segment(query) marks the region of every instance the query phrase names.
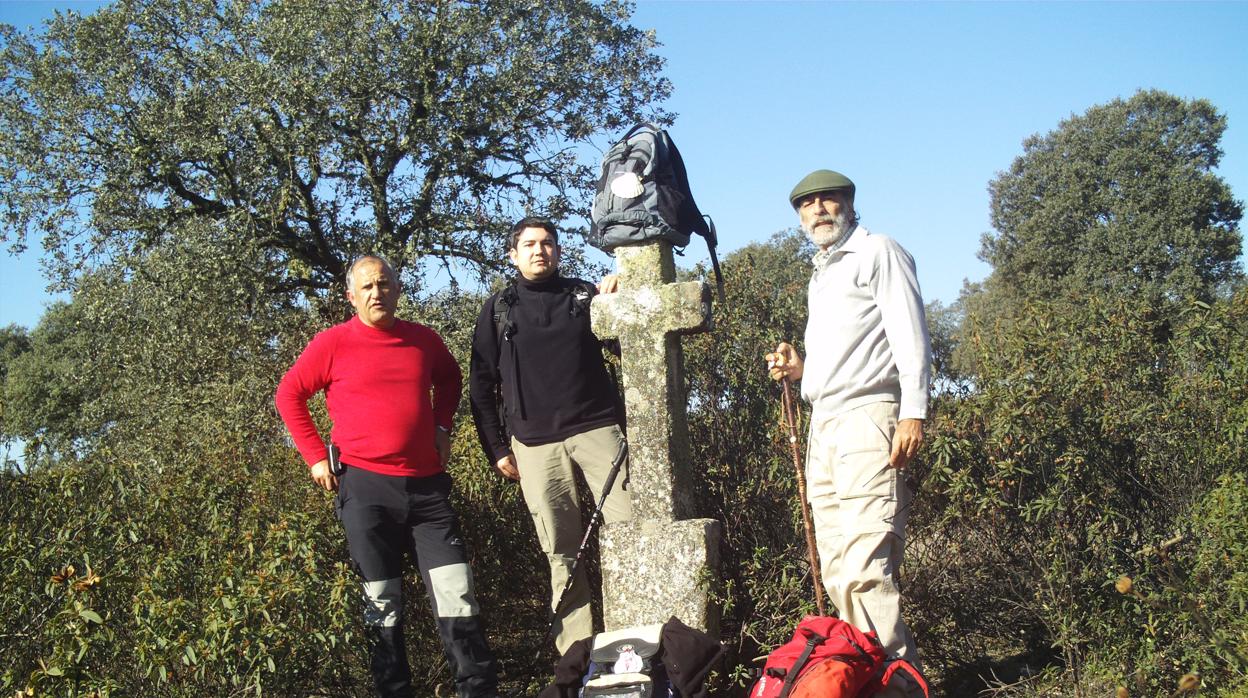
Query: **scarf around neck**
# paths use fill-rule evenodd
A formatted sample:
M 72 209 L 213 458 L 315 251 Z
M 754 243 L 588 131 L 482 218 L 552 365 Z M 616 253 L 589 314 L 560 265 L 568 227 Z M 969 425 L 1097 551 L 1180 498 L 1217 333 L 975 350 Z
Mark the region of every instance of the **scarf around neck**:
M 830 263 L 833 254 L 839 250 L 850 238 L 859 226 L 855 225 L 848 228 L 846 232 L 829 246 L 816 252 L 811 259 L 812 264 L 815 268 L 816 272 L 822 271 Z

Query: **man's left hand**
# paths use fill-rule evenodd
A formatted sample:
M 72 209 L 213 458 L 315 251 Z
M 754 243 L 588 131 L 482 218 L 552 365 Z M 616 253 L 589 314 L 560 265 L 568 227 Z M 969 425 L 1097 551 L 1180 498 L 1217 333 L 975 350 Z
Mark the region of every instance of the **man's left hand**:
M 619 277 L 615 274 L 608 274 L 602 278 L 602 279 L 597 285 L 598 292 L 601 294 L 608 294 L 617 293 L 619 286 Z
M 450 434 L 440 428 L 435 428 L 435 447 L 438 453 L 441 467 L 445 469 L 448 465 L 451 452 L 451 441 Z
M 892 450 L 890 456 L 890 466 L 899 469 L 904 469 L 919 450 L 923 442 L 923 420 L 910 418 L 900 420 L 897 425 L 892 442 Z

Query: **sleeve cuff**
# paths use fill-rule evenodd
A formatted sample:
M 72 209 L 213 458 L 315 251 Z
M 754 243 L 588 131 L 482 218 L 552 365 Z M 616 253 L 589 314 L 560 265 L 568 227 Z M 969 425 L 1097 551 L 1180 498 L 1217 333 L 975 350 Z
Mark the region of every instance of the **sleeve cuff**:
M 491 464 L 496 463 L 504 457 L 512 453 L 511 449 L 508 447 L 504 447 L 493 450 L 495 451 L 491 455 L 492 459 Z
M 898 420 L 913 419 L 926 420 L 928 415 L 928 406 L 926 400 L 920 401 L 906 401 L 904 398 L 899 406 Z

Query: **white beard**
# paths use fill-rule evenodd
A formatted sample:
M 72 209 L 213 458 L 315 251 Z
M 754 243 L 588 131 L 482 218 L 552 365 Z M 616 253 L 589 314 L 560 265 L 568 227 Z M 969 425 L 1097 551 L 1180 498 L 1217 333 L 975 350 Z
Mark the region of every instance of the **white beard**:
M 822 217 L 806 231 L 809 240 L 822 250 L 830 247 L 837 246 L 852 232 L 854 226 L 846 210 L 841 210 L 832 220 L 831 228 L 820 223 L 827 223 L 828 217 Z

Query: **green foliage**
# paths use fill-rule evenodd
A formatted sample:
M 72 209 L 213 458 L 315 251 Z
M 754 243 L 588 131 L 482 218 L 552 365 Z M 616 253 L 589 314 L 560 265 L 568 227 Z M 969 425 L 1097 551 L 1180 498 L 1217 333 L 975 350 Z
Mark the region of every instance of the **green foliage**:
M 969 287 L 953 311 L 962 321 L 935 334 L 944 386 L 929 433 L 927 495 L 919 500 L 919 533 L 912 541 L 918 631 L 928 662 L 934 658 L 968 689 L 982 687 L 988 672 L 1005 681 L 1036 674 L 1022 683 L 1059 695 L 1103 691 L 1106 681 L 1121 682 L 1136 694 L 1169 693 L 1188 670 L 1205 673 L 1207 687 L 1227 688 L 1242 669 L 1210 650 L 1207 639 L 1179 629 L 1195 622 L 1161 609 L 1201 606 L 1215 629 L 1232 618 L 1233 601 L 1215 595 L 1198 598 L 1172 584 L 1172 597 L 1148 613 L 1165 628 L 1140 622 L 1111 588 L 1121 571 L 1148 567 L 1138 552 L 1186 527 L 1185 515 L 1227 474 L 1243 467 L 1247 421 L 1248 300 L 1239 263 L 1241 205 L 1215 170 L 1226 120 L 1208 102 L 1143 91 L 1066 119 L 1054 132 L 1026 140 L 1023 155 L 991 183 L 994 233 L 984 237 L 981 257 L 994 266 L 984 283 Z
M 327 292 L 337 258 L 366 247 L 399 255 L 409 281 L 400 314 L 438 329 L 463 367 L 483 294 L 422 288 L 421 258 L 496 259 L 487 247 L 514 208 L 568 211 L 579 175 L 558 158 L 539 164 L 534 143 L 577 139 L 642 107 L 623 94 L 604 115 L 555 110 L 545 125 L 495 131 L 521 103 L 540 109 L 549 93 L 513 80 L 524 69 L 590 98 L 612 50 L 626 51 L 636 80 L 658 70 L 645 41 L 621 26 L 622 8 L 562 3 L 531 7 L 512 1 L 476 6 L 339 5 L 311 15 L 300 2 L 183 4 L 123 2 L 93 18 L 60 20 L 45 49 L 7 33 L 2 166 L 37 171 L 16 135 L 47 125 L 39 166 L 68 172 L 61 180 L 10 178 L 0 188 L 11 236 L 42 228 L 76 272 L 61 275 L 73 293 L 32 331 L 0 331 L 4 408 L 0 439 L 27 443 L 26 473 L 0 472 L 0 694 L 32 689 L 37 695 L 368 695 L 357 586 L 328 496 L 311 484 L 271 406 L 275 384 L 311 335 L 346 314 Z M 903 595 L 927 667 L 944 695 L 972 695 L 994 679 L 1020 682 L 999 695 L 1086 695 L 1125 685 L 1133 695 L 1168 695 L 1189 671 L 1220 696 L 1242 695 L 1248 640 L 1248 482 L 1248 291 L 1237 272 L 1239 206 L 1212 173 L 1223 121 L 1208 105 L 1146 92 L 1068 120 L 994 183 L 996 237 L 984 247 L 995 273 L 952 308 L 928 307 L 940 381 L 926 446 L 909 475 L 922 488 L 910 520 Z M 784 639 L 814 603 L 779 387 L 766 377 L 761 355 L 782 339 L 801 340 L 810 245 L 792 230 L 725 258 L 728 303 L 716 306 L 713 333 L 684 338 L 692 445 L 701 513 L 723 521 L 722 637 L 731 655 L 712 681 L 718 695 L 739 695 L 756 658 Z M 486 464 L 462 409 L 449 467 L 490 639 L 504 664 L 504 689 L 533 696 L 549 676 L 545 566 L 518 490 Z M 444 689 L 449 677 L 418 581 L 409 580 L 406 626 L 420 696 Z M 70 114 L 101 129 L 99 142 L 67 137 Z M 175 82 L 172 75 L 191 66 L 221 80 Z M 572 28 L 603 44 L 586 60 Z M 487 47 L 512 62 L 468 66 Z M 516 99 L 468 100 L 487 85 Z M 127 109 L 106 111 L 128 79 Z M 1133 578 L 1132 594 L 1114 589 L 1121 575 Z M 93 227 L 76 229 L 77 201 Z M 154 139 L 164 121 L 178 141 Z M 158 43 L 176 30 L 195 40 Z M 402 221 L 424 222 L 406 239 Z M 1102 213 L 1072 213 L 1086 200 Z
M 1125 601 L 1127 617 L 1137 625 L 1139 642 L 1119 642 L 1104 652 L 1129 685 L 1166 686 L 1181 670 L 1201 673 L 1204 687 L 1222 694 L 1236 690 L 1248 679 L 1248 578 L 1244 577 L 1248 566 L 1248 491 L 1242 466 L 1248 434 L 1248 290 L 1243 290 L 1228 303 L 1194 308 L 1174 347 L 1182 375 L 1171 381 L 1170 392 L 1175 411 L 1183 414 L 1175 426 L 1188 434 L 1174 438 L 1187 451 L 1173 462 L 1185 473 L 1199 473 L 1187 497 L 1192 504 L 1171 510 L 1179 514 L 1134 554 L 1120 573 L 1134 577 L 1133 592 Z M 1201 468 L 1207 461 L 1218 466 Z
M 722 566 L 723 636 L 730 652 L 719 690 L 726 691 L 756 664 L 753 660 L 787 638 L 797 618 L 814 610 L 813 586 L 805 549 L 793 462 L 783 421 L 779 386 L 767 376 L 762 356 L 780 341 L 800 341 L 804 331 L 811 248 L 800 231 L 775 234 L 767 243 L 750 244 L 722 260 L 727 302 L 714 307 L 714 332 L 683 339 L 688 379 L 689 425 L 693 461 L 700 471 L 697 489 L 703 513 L 723 522 Z
M 1201 663 L 1189 655 L 1184 665 L 1199 668 L 1206 677 L 1225 677 L 1221 684 L 1228 687 L 1240 686 L 1248 676 L 1248 477 L 1241 471 L 1222 476 L 1213 490 L 1198 503 L 1193 512 L 1189 536 L 1194 543 L 1187 574 L 1179 578 L 1187 597 L 1183 601 L 1182 617 L 1198 634 L 1192 645 L 1209 653 Z M 1197 643 L 1204 640 L 1204 648 Z
M 0 425 L 0 431 L 6 441 L 22 440 L 25 444 L 24 461 L 28 467 L 41 458 L 52 460 L 75 455 L 83 439 L 93 431 L 88 407 L 101 382 L 88 374 L 92 367 L 91 335 L 81 331 L 82 307 L 59 302 L 50 307 L 29 337 L 29 350 L 16 356 L 10 361 L 1 387 L 6 419 Z
M 30 339 L 25 328 L 15 324 L 11 324 L 6 327 L 0 329 L 0 381 L 8 374 L 8 367 L 15 358 L 30 350 Z
M 7 693 L 33 686 L 40 696 L 98 692 L 120 695 L 370 695 L 358 584 L 328 497 L 313 487 L 270 406 L 275 383 L 302 343 L 312 331 L 298 312 L 284 311 L 286 323 L 273 337 L 218 328 L 194 350 L 182 351 L 176 333 L 202 331 L 233 316 L 241 305 L 206 304 L 202 312 L 172 323 L 188 308 L 177 293 L 153 294 L 154 287 L 179 291 L 175 266 L 150 268 L 151 278 L 107 287 L 120 312 L 142 308 L 136 333 L 97 338 L 88 323 L 77 336 L 103 354 L 91 371 L 120 358 L 143 377 L 132 384 L 109 385 L 99 399 L 123 407 L 83 461 L 63 452 L 55 461 L 40 457 L 27 475 L 7 475 L 0 482 L 0 556 L 7 561 L 0 598 L 0 645 L 7 659 L 0 686 Z M 534 691 L 553 658 L 531 651 L 542 642 L 546 612 L 541 593 L 516 593 L 545 588 L 547 573 L 517 489 L 502 481 L 482 461 L 469 420 L 459 420 L 451 469 L 465 534 L 470 541 L 480 598 L 511 683 Z M 422 588 L 409 579 L 407 617 L 411 661 L 426 695 L 450 681 Z M 483 299 L 467 294 L 444 294 L 420 304 L 415 314 L 439 327 L 454 348 L 466 353 L 465 337 Z M 219 286 L 206 266 L 195 283 L 202 292 L 245 292 L 227 274 Z M 180 391 L 184 396 L 133 413 L 127 407 L 152 404 L 163 391 Z M 101 311 L 85 289 L 67 308 Z M 254 315 L 244 323 L 256 330 L 264 324 Z
M 1202 687 L 1221 695 L 1240 688 L 1248 677 L 1248 482 L 1242 471 L 1223 475 L 1212 490 L 1197 502 L 1186 519 L 1182 534 L 1164 542 L 1146 546 L 1135 554 L 1137 569 L 1134 578 L 1123 575 L 1117 582 L 1127 617 L 1135 623 L 1138 640 L 1116 644 L 1105 653 L 1116 660 L 1123 683 L 1134 686 L 1142 692 L 1168 686 L 1175 675 L 1186 671 L 1201 675 Z
M 4 397 L 3 388 L 10 366 L 16 358 L 30 350 L 30 338 L 25 328 L 12 324 L 0 329 L 0 447 L 4 447 L 4 455 L 0 456 L 0 470 L 7 470 L 13 467 L 17 467 L 17 462 L 9 460 L 8 456 L 10 448 L 15 439 L 5 435 L 9 433 L 5 426 L 5 406 L 7 402 Z
M 1078 684 L 1082 668 L 1105 661 L 1109 648 L 1129 645 L 1137 636 L 1108 587 L 1143 545 L 1167 538 L 1188 510 L 1245 457 L 1248 426 L 1243 406 L 1248 397 L 1248 296 L 1243 291 L 1228 300 L 1194 306 L 1181 317 L 1163 318 L 1144 299 L 1084 297 L 1029 303 L 1009 322 L 968 316 L 961 340 L 978 355 L 974 389 L 940 398 L 927 456 L 931 470 L 916 519 L 935 525 L 914 535 L 918 606 L 916 625 L 928 660 L 956 668 L 962 656 L 973 660 L 964 670 L 975 673 L 974 660 L 1017 653 L 1020 662 L 1047 663 L 1050 645 Z M 1212 596 L 1205 602 L 1227 618 L 1229 600 Z M 1172 339 L 1157 342 L 1158 328 L 1174 328 Z M 1185 652 L 1200 647 L 1178 640 Z
M 652 36 L 629 26 L 625 2 L 508 0 L 466 3 L 247 1 L 122 0 L 88 17 L 66 14 L 30 36 L 2 26 L 0 112 L 0 237 L 16 248 L 41 235 L 60 285 L 72 291 L 72 303 L 58 308 L 31 334 L 31 350 L 5 362 L 3 438 L 26 441 L 30 507 L 5 514 L 12 540 L 53 541 L 45 548 L 3 550 L 5 561 L 55 553 L 58 559 L 33 561 L 4 592 L 16 605 L 0 653 L 17 658 L 0 691 L 35 682 L 55 694 L 90 688 L 129 694 L 226 695 L 242 689 L 284 695 L 360 695 L 365 665 L 356 602 L 324 604 L 344 578 L 342 534 L 289 451 L 271 402 L 275 382 L 315 331 L 346 316 L 339 285 L 347 258 L 364 251 L 386 254 L 400 271 L 410 294 L 403 311 L 440 329 L 466 368 L 467 338 L 482 298 L 423 287 L 439 267 L 484 274 L 502 267 L 504 230 L 521 212 L 542 212 L 561 220 L 583 207 L 593 174 L 578 152 L 593 136 L 643 119 L 668 120 L 657 104 L 670 92 Z M 548 583 L 519 494 L 482 463 L 467 419 L 460 420 L 452 466 L 465 533 L 472 542 L 480 597 L 512 684 L 529 691 L 550 667 L 531 648 L 542 645 L 546 612 L 540 591 Z M 88 556 L 106 580 L 90 590 L 117 590 L 98 624 L 49 623 L 69 600 L 44 613 L 33 609 L 50 571 L 73 560 L 80 576 Z M 447 677 L 427 609 L 415 601 L 408 609 L 413 665 L 427 695 Z M 98 527 L 152 532 L 144 557 L 111 557 L 112 540 L 54 541 L 52 532 L 77 530 L 89 513 Z M 107 631 L 70 673 L 61 647 L 34 643 L 10 653 L 9 646 L 37 635 L 68 644 L 86 629 Z M 121 487 L 159 470 L 164 488 L 129 501 L 139 512 L 110 505 L 106 482 Z M 200 497 L 249 511 L 252 499 L 272 505 L 232 524 L 205 513 Z M 201 476 L 236 467 L 256 476 L 246 489 L 212 489 Z M 296 541 L 312 542 L 318 572 L 306 584 L 275 593 L 271 580 L 294 583 L 279 570 L 305 571 L 309 551 Z M 71 508 L 58 478 L 91 472 Z M 565 244 L 572 267 L 579 263 L 574 234 Z M 76 683 L 35 674 L 47 665 Z M 169 511 L 175 522 L 145 522 Z
M 37 232 L 55 257 L 62 282 L 94 264 L 142 263 L 140 252 L 181 233 L 187 224 L 219 224 L 265 255 L 257 263 L 273 290 L 306 292 L 333 317 L 336 294 L 324 295 L 343 279 L 345 260 L 364 251 L 384 254 L 401 270 L 436 263 L 484 272 L 500 267 L 503 233 L 518 211 L 541 211 L 560 219 L 577 210 L 593 178 L 574 148 L 601 130 L 616 131 L 641 118 L 668 118 L 656 105 L 670 92 L 652 36 L 626 24 L 630 8 L 621 2 L 502 0 L 462 3 L 412 3 L 395 0 L 356 0 L 328 3 L 299 0 L 186 2 L 181 0 L 120 0 L 86 17 L 66 12 L 31 36 L 0 26 L 0 210 L 5 220 L 3 238 L 21 246 Z M 424 278 L 414 272 L 405 278 L 413 287 Z
M 932 353 L 933 390 L 937 393 L 944 393 L 966 387 L 969 376 L 965 369 L 959 362 L 963 360 L 958 349 L 958 339 L 964 315 L 962 300 L 948 307 L 937 300 L 933 300 L 925 305 L 925 315 L 928 324 Z
M 5 592 L 0 598 L 0 632 L 6 655 L 0 686 L 8 695 L 31 686 L 40 695 L 123 695 L 260 694 L 262 689 L 288 695 L 316 688 L 361 684 L 361 672 L 346 674 L 334 664 L 361 667 L 359 631 L 351 622 L 356 613 L 355 580 L 342 561 L 342 541 L 329 526 L 331 517 L 323 497 L 284 484 L 296 471 L 287 458 L 285 467 L 260 471 L 246 464 L 271 460 L 276 453 L 253 449 L 189 454 L 154 468 L 115 459 L 0 476 L 0 505 L 3 509 L 0 554 L 8 563 L 2 573 Z
M 1047 298 L 1072 290 L 1094 293 L 1134 293 L 1154 301 L 1180 302 L 1189 297 L 1209 301 L 1222 284 L 1239 277 L 1241 203 L 1234 199 L 1227 183 L 1213 173 L 1222 155 L 1219 144 L 1227 119 L 1205 100 L 1183 100 L 1159 91 L 1140 91 L 1128 100 L 1117 99 L 1067 119 L 1046 136 L 1033 136 L 1024 142 L 1024 154 L 990 184 L 994 233 L 984 236 L 980 257 L 994 267 L 988 286 L 1013 298 Z
M 1233 482 L 1206 504 L 1196 504 L 1245 454 L 1248 424 L 1248 290 L 1165 319 L 1141 302 L 1089 299 L 1035 303 L 1011 322 L 967 316 L 960 340 L 978 354 L 979 374 L 940 395 L 927 449 L 911 473 L 923 486 L 912 516 L 903 591 L 928 669 L 951 696 L 982 689 L 989 668 L 1004 677 L 1021 664 L 1065 666 L 1120 682 L 1141 673 L 1146 686 L 1171 684 L 1184 672 L 1199 668 L 1209 685 L 1229 686 L 1236 675 L 1223 647 L 1242 641 L 1238 505 Z M 106 695 L 141 694 L 158 684 L 167 695 L 248 693 L 366 695 L 368 683 L 357 587 L 329 500 L 312 487 L 269 406 L 275 381 L 317 325 L 300 310 L 240 301 L 252 291 L 227 270 L 169 257 L 140 277 L 81 290 L 64 312 L 104 313 L 110 302 L 137 324 L 134 332 L 92 337 L 103 326 L 85 322 L 76 336 L 101 355 L 87 368 L 104 372 L 102 399 L 125 407 L 159 399 L 162 391 L 181 391 L 194 399 L 162 401 L 166 416 L 120 409 L 86 460 L 40 461 L 30 474 L 0 480 L 4 525 L 0 556 L 13 561 L 0 580 L 0 643 L 14 666 L 0 677 L 0 691 L 32 686 L 52 695 L 95 689 Z M 778 387 L 765 376 L 761 354 L 781 339 L 799 338 L 804 328 L 809 247 L 799 234 L 786 233 L 725 258 L 728 303 L 717 307 L 714 333 L 686 338 L 691 430 L 701 509 L 724 522 L 723 638 L 731 657 L 713 681 L 721 695 L 737 695 L 756 659 L 785 638 L 814 603 Z M 546 571 L 517 488 L 497 477 L 480 455 L 469 419 L 460 417 L 450 471 L 492 644 L 505 662 L 504 686 L 517 694 L 533 695 L 548 677 L 552 655 L 532 651 L 544 644 Z M 449 289 L 432 297 L 405 300 L 402 313 L 437 328 L 462 363 L 482 296 Z M 407 592 L 410 656 L 425 695 L 448 680 L 422 589 L 412 580 Z M 1112 581 L 1125 572 L 1166 594 L 1170 634 L 1146 635 L 1147 610 L 1113 591 Z M 1189 510 L 1198 549 L 1173 553 L 1181 584 L 1163 581 L 1160 562 L 1137 551 L 1170 536 Z M 126 357 L 142 381 L 116 383 L 113 363 Z M 205 345 L 187 349 L 180 368 L 178 333 L 199 331 Z M 1208 641 L 1199 617 L 1218 630 L 1221 644 Z M 254 311 L 236 327 L 230 317 L 247 306 Z M 1222 578 L 1229 593 L 1212 591 Z
M 114 266 L 82 277 L 69 304 L 54 306 L 31 334 L 32 350 L 14 359 L 4 386 L 4 401 L 12 415 L 3 425 L 5 436 L 25 439 L 28 465 L 89 453 L 122 455 L 139 462 L 161 462 L 189 447 L 211 453 L 220 444 L 284 439 L 271 420 L 256 417 L 272 415 L 272 391 L 278 378 L 315 327 L 282 296 L 270 293 L 252 268 L 235 263 L 235 255 L 262 259 L 263 252 L 212 228 L 190 230 L 146 253 L 140 269 L 129 275 Z

